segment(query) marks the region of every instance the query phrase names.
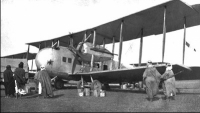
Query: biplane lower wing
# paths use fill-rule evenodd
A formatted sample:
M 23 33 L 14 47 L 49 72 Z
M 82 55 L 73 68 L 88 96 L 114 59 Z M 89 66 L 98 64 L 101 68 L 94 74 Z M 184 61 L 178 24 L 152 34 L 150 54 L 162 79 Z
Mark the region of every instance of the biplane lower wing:
M 98 80 L 102 83 L 116 83 L 129 82 L 129 83 L 133 82 L 142 81 L 142 77 L 144 72 L 146 68 L 146 66 L 142 66 L 144 67 L 138 67 L 131 69 L 126 69 L 112 70 L 100 71 L 85 73 L 78 73 L 71 75 L 67 76 L 70 78 L 68 79 L 75 80 L 80 80 L 82 75 L 82 78 L 83 76 L 84 81 L 89 82 L 91 81 L 91 76 L 93 80 Z M 161 66 L 156 66 L 156 67 L 161 74 L 163 74 L 165 70 L 165 66 L 163 65 Z
M 100 71 L 85 73 L 78 73 L 71 75 L 67 76 L 72 80 L 81 80 L 81 76 L 83 77 L 84 81 L 89 82 L 91 82 L 91 76 L 93 80 L 98 80 L 102 83 L 119 83 L 126 82 L 130 83 L 135 82 L 142 81 L 142 77 L 144 72 L 146 68 L 146 66 L 141 66 L 143 67 L 136 67 L 132 69 L 126 69 L 112 70 Z M 178 73 L 180 74 L 178 74 L 175 76 L 176 80 L 193 80 L 200 79 L 200 76 L 196 76 L 198 75 L 193 73 L 195 73 L 192 67 L 192 69 L 191 69 L 187 67 L 184 67 L 180 65 L 176 64 L 173 65 L 173 70 L 174 74 Z M 162 74 L 165 72 L 166 68 L 164 64 L 162 65 L 155 66 L 159 73 Z M 183 73 L 179 73 L 181 71 Z

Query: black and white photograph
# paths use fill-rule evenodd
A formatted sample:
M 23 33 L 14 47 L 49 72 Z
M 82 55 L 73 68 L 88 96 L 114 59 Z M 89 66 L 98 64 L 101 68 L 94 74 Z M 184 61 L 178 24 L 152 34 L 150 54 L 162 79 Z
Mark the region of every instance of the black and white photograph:
M 1 112 L 200 112 L 200 8 L 200 0 L 1 0 L 1 73 L 0 80 Z

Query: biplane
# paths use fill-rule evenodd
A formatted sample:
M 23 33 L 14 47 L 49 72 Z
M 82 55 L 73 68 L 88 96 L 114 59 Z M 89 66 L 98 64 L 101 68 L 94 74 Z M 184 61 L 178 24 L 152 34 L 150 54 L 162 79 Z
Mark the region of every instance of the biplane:
M 153 35 L 163 34 L 162 62 L 158 63 L 155 63 L 155 66 L 162 75 L 165 71 L 165 64 L 164 60 L 165 48 L 165 43 L 166 33 L 169 32 L 181 29 L 184 29 L 183 58 L 183 63 L 184 65 L 185 46 L 186 32 L 186 28 L 198 25 L 200 25 L 200 5 L 190 6 L 179 0 L 174 0 L 149 8 L 127 16 L 118 19 L 95 27 L 78 32 L 52 39 L 28 43 L 28 54 L 30 45 L 39 48 L 39 51 L 35 57 L 36 65 L 38 68 L 42 65 L 44 65 L 51 78 L 55 79 L 54 84 L 57 89 L 62 88 L 64 84 L 63 80 L 74 80 L 79 81 L 77 84 L 77 89 L 89 84 L 92 89 L 97 89 L 102 87 L 102 84 L 107 87 L 109 83 L 117 83 L 122 84 L 122 82 L 126 82 L 130 83 L 135 82 L 142 81 L 142 76 L 146 66 L 141 63 L 142 57 L 143 37 Z M 133 40 L 133 39 L 140 38 L 140 47 L 139 60 L 137 65 L 130 69 L 122 69 L 121 58 L 123 43 L 123 41 Z M 200 79 L 200 77 L 196 74 L 191 78 L 192 69 L 178 64 L 173 64 L 173 71 L 177 73 L 184 70 L 184 74 L 182 73 L 176 75 L 176 79 L 184 80 L 185 79 Z M 117 63 L 113 61 L 113 57 L 118 54 L 114 54 L 115 45 L 118 41 L 119 47 L 118 61 Z M 112 53 L 105 48 L 105 44 L 113 44 Z

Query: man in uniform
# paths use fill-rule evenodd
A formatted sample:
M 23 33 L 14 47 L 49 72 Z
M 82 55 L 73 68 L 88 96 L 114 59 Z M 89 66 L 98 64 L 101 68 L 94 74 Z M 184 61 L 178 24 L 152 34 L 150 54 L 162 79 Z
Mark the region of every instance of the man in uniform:
M 40 68 L 41 70 L 40 71 L 36 73 L 34 78 L 38 81 L 39 84 L 38 85 L 39 91 L 38 92 L 40 97 L 40 94 L 42 94 L 44 98 L 52 97 L 54 96 L 51 84 L 51 79 L 45 69 L 45 66 L 41 65 Z
M 161 74 L 158 72 L 156 68 L 152 65 L 152 61 L 148 61 L 147 63 L 147 67 L 144 72 L 143 75 L 143 82 L 146 86 L 146 92 L 150 101 L 153 101 L 153 97 L 157 95 L 158 91 L 159 88 L 158 88 L 160 81 Z
M 161 79 L 165 80 L 164 81 L 162 84 L 164 94 L 167 100 L 168 99 L 175 99 L 176 91 L 175 83 L 175 79 L 174 74 L 172 70 L 172 65 L 171 64 L 167 64 L 166 67 L 166 71 L 165 72 L 161 77 Z M 170 98 L 171 97 L 173 98 Z

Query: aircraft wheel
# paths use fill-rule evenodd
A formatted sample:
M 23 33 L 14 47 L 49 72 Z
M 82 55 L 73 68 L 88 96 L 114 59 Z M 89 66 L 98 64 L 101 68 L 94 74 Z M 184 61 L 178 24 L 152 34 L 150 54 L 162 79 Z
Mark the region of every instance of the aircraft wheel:
M 84 85 L 86 85 L 86 83 L 87 82 L 83 81 L 83 86 L 82 85 L 82 81 L 80 79 L 77 84 L 77 89 L 81 89 L 84 88 Z
M 102 85 L 98 80 L 94 80 L 91 85 L 91 89 L 94 90 L 98 90 L 102 89 Z
M 64 87 L 64 82 L 61 80 L 56 80 L 54 85 L 56 89 L 60 89 Z

